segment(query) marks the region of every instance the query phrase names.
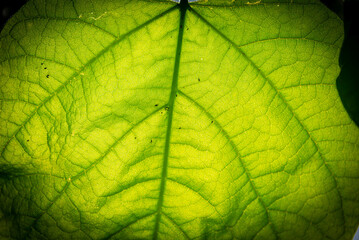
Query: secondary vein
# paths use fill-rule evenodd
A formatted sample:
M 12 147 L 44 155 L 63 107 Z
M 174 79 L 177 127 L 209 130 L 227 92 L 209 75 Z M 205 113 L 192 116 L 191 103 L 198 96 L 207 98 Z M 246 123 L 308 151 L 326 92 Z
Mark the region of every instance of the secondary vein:
M 182 0 L 179 6 L 180 12 L 180 19 L 178 35 L 177 44 L 173 74 L 171 91 L 168 103 L 168 118 L 165 145 L 163 157 L 162 172 L 161 179 L 159 196 L 157 206 L 157 211 L 154 230 L 153 237 L 154 240 L 157 240 L 158 236 L 159 227 L 161 219 L 162 208 L 164 199 L 164 195 L 166 184 L 168 168 L 168 163 L 170 147 L 171 132 L 172 128 L 173 114 L 174 107 L 176 95 L 178 90 L 178 77 L 179 73 L 180 61 L 182 46 L 185 20 L 186 12 L 189 7 L 187 0 Z

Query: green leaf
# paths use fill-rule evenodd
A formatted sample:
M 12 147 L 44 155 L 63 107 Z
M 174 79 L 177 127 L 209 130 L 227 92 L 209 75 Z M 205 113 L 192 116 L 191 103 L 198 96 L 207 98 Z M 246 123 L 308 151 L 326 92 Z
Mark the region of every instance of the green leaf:
M 359 130 L 347 114 L 338 95 L 335 82 L 339 72 L 338 59 L 343 37 L 343 29 L 341 20 L 317 0 L 202 1 L 196 3 L 142 0 L 92 0 L 30 0 L 6 25 L 0 35 L 0 237 L 10 239 L 352 239 L 359 222 Z

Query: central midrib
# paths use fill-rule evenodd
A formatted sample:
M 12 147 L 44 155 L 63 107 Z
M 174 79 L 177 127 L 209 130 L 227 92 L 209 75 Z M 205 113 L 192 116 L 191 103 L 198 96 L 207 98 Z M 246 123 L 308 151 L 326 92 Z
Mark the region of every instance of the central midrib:
M 178 80 L 180 60 L 182 47 L 183 33 L 186 12 L 189 7 L 188 0 L 181 0 L 179 5 L 180 13 L 180 19 L 178 35 L 176 51 L 172 82 L 171 91 L 168 103 L 168 118 L 166 135 L 164 152 L 163 157 L 162 171 L 159 196 L 157 206 L 157 211 L 156 215 L 154 231 L 153 236 L 153 240 L 157 240 L 158 236 L 159 227 L 161 219 L 161 215 L 167 178 L 168 164 L 170 145 L 171 134 L 173 117 L 174 106 L 177 93 L 178 89 Z

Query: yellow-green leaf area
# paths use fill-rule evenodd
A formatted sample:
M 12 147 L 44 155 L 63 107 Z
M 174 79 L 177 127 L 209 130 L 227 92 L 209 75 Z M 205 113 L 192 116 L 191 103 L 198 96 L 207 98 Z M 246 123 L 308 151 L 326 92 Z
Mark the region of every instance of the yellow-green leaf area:
M 343 37 L 343 24 L 339 18 L 317 0 L 245 1 L 215 1 L 181 2 L 145 0 L 118 1 L 58 0 L 30 0 L 6 25 L 0 35 L 0 237 L 6 239 L 299 239 L 352 239 L 359 222 L 359 129 L 350 118 L 342 105 L 335 83 L 340 70 L 338 59 Z

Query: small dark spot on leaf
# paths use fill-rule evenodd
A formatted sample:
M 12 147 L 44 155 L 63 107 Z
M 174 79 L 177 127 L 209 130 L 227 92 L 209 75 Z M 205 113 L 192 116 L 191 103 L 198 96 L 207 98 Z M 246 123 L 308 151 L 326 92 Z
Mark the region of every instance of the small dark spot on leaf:
M 168 111 L 169 109 L 169 107 L 165 107 L 165 111 Z
M 137 139 L 137 137 L 134 137 L 134 139 Z
M 189 30 L 189 28 L 186 29 Z
M 178 96 L 176 93 L 176 98 Z
M 181 129 L 181 127 L 177 128 L 180 129 Z
M 41 66 L 42 65 L 45 63 L 41 62 Z
M 200 82 L 200 78 L 198 78 L 198 82 Z
M 160 113 L 163 114 L 162 110 Z
M 46 78 L 49 78 L 49 75 L 46 75 Z
M 48 67 L 43 68 L 46 70 L 47 68 Z
M 211 123 L 215 122 L 213 121 L 212 119 Z
M 157 104 L 153 105 L 156 107 L 159 105 Z
M 27 139 L 27 142 L 29 142 L 29 139 Z
M 151 139 L 150 143 L 152 143 L 154 141 Z

